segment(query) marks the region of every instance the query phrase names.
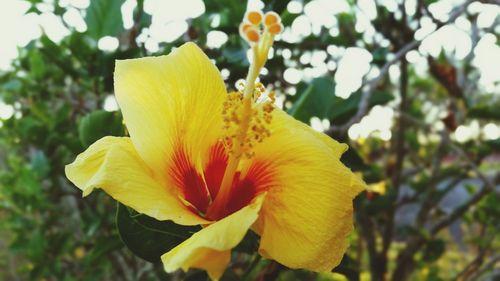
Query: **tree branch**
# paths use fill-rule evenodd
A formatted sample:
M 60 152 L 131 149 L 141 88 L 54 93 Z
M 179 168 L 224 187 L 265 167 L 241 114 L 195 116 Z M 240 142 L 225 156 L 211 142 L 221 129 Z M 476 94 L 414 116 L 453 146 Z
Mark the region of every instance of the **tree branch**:
M 396 193 L 395 197 L 398 198 L 400 187 L 404 161 L 406 153 L 405 142 L 406 120 L 400 115 L 398 122 L 397 133 L 396 139 L 394 143 L 394 152 L 396 155 L 396 160 L 394 172 L 392 176 L 392 186 Z M 382 250 L 380 259 L 382 260 L 382 264 L 384 275 L 387 271 L 387 254 L 393 239 L 395 214 L 396 210 L 396 203 L 394 202 L 388 209 L 386 213 L 386 219 L 387 219 L 384 230 L 382 234 Z M 399 112 L 406 112 L 408 104 L 408 63 L 405 57 L 401 57 L 400 68 L 401 68 L 400 85 L 400 92 L 401 100 L 399 108 Z
M 456 209 L 450 214 L 435 224 L 431 229 L 431 234 L 434 235 L 438 233 L 442 229 L 448 226 L 452 223 L 457 219 L 462 216 L 473 206 L 477 203 L 484 197 L 488 194 L 494 190 L 487 184 L 485 184 L 481 190 L 473 196 L 465 203 Z M 500 173 L 496 175 L 497 181 L 500 177 Z
M 450 146 L 453 150 L 459 154 L 466 162 L 469 167 L 475 172 L 478 177 L 483 183 L 483 184 L 491 190 L 492 190 L 496 187 L 494 187 L 494 183 L 489 180 L 479 169 L 479 168 L 475 162 L 470 158 L 462 148 L 452 143 L 451 142 Z M 499 175 L 495 176 L 498 178 Z
M 343 125 L 339 126 L 332 126 L 325 131 L 326 134 L 331 135 L 333 134 L 347 131 L 352 125 L 360 121 L 366 114 L 368 110 L 369 104 L 369 100 L 379 83 L 385 76 L 392 65 L 397 62 L 410 51 L 418 47 L 420 43 L 420 41 L 415 40 L 399 50 L 394 56 L 393 59 L 385 63 L 380 72 L 378 76 L 368 82 L 364 88 L 367 89 L 363 91 L 359 105 L 358 110 L 355 115 L 348 122 Z
M 373 94 L 379 83 L 385 76 L 393 64 L 399 61 L 410 51 L 419 47 L 419 46 L 423 40 L 435 32 L 435 31 L 420 40 L 415 40 L 408 43 L 395 53 L 393 58 L 385 63 L 378 76 L 367 82 L 365 86 L 362 86 L 362 94 L 358 109 L 355 115 L 345 124 L 338 126 L 332 126 L 325 131 L 326 134 L 331 136 L 336 134 L 343 133 L 349 129 L 353 124 L 357 123 L 367 114 L 369 107 L 369 100 L 372 94 Z M 474 0 L 468 0 L 461 5 L 453 9 L 448 20 L 445 22 L 441 22 L 437 24 L 436 32 L 440 28 L 455 21 L 467 8 Z M 489 3 L 489 1 L 480 1 L 483 2 Z
M 457 274 L 454 280 L 461 281 L 469 280 L 470 276 L 479 270 L 484 261 L 489 249 L 486 245 L 491 245 L 491 243 L 496 236 L 492 235 L 487 239 L 487 243 L 484 243 L 484 245 L 479 244 L 477 256 L 467 264 L 462 271 Z M 480 231 L 479 236 L 483 237 L 486 233 L 486 227 L 483 225 Z
M 438 176 L 441 169 L 442 159 L 445 156 L 446 150 L 450 142 L 450 140 L 446 129 L 443 129 L 441 133 L 441 141 L 438 146 L 432 160 L 431 174 L 429 182 L 429 187 L 425 191 L 422 197 L 423 197 L 422 203 L 419 211 L 417 215 L 416 222 L 417 227 L 422 227 L 427 219 L 429 214 L 438 201 L 432 199 L 435 194 L 438 184 Z
M 496 254 L 477 272 L 472 276 L 470 276 L 469 280 L 478 280 L 481 275 L 491 270 L 496 264 L 500 262 L 500 254 Z

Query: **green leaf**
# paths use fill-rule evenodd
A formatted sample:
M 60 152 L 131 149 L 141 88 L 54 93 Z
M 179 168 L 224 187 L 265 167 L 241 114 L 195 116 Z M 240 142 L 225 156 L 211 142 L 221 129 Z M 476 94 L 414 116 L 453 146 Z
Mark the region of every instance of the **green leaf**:
M 293 22 L 300 14 L 299 13 L 295 14 L 292 14 L 287 11 L 289 10 L 285 10 L 281 15 L 281 21 L 284 26 L 291 26 Z
M 79 126 L 78 128 L 80 141 L 86 148 L 99 139 L 105 136 L 111 135 L 112 136 L 118 136 L 122 135 L 123 131 L 122 118 L 118 112 L 110 112 L 99 110 L 88 114 L 80 120 Z
M 82 262 L 87 266 L 91 266 L 99 262 L 102 257 L 111 252 L 121 247 L 123 247 L 119 241 L 116 236 L 112 236 L 108 237 L 105 237 L 98 240 L 93 247 L 85 257 Z
M 238 1 L 230 0 L 220 0 L 216 1 L 204 1 L 205 5 L 206 11 L 216 11 L 221 17 L 221 27 L 224 27 L 226 25 L 231 25 L 237 27 L 244 15 L 246 7 L 246 5 L 242 5 L 242 3 Z
M 49 174 L 50 170 L 50 163 L 45 154 L 43 151 L 36 151 L 32 157 L 31 162 L 31 167 L 35 174 L 40 178 L 44 178 Z
M 343 124 L 356 114 L 361 98 L 362 93 L 358 91 L 346 99 L 335 96 L 335 85 L 333 79 L 322 77 L 313 80 L 300 95 L 288 113 L 297 119 L 307 124 L 309 123 L 311 117 L 315 116 L 321 119 L 328 118 L 333 125 Z M 384 104 L 393 99 L 393 96 L 385 92 L 374 92 L 370 98 L 369 103 L 370 108 L 376 105 Z
M 30 53 L 30 63 L 31 73 L 35 79 L 37 79 L 42 78 L 45 72 L 45 63 L 43 59 L 41 54 L 38 52 L 34 52 Z
M 42 54 L 43 60 L 51 63 L 59 68 L 63 71 L 70 76 L 74 78 L 78 78 L 79 74 L 78 70 L 74 67 L 65 50 L 65 46 L 59 45 L 54 42 L 48 37 L 45 35 L 40 36 L 40 41 L 42 44 L 42 48 L 39 48 L 39 52 Z
M 341 156 L 341 162 L 348 167 L 353 171 L 367 170 L 370 167 L 364 163 L 364 161 L 358 153 L 359 152 L 355 151 L 352 147 L 348 147 L 350 148 Z
M 142 214 L 132 213 L 125 205 L 118 203 L 116 217 L 116 226 L 122 241 L 134 254 L 147 261 L 154 263 L 159 261 L 161 256 L 188 238 L 194 233 L 202 229 L 197 226 L 184 226 L 178 225 L 170 221 L 158 221 L 152 218 Z
M 236 246 L 234 250 L 238 252 L 244 252 L 242 253 L 252 254 L 256 252 L 258 250 L 260 238 L 256 233 L 250 230 L 246 233 L 246 234 L 242 241 Z
M 467 112 L 468 117 L 481 119 L 488 120 L 500 120 L 500 111 L 498 110 L 498 106 L 494 105 L 492 106 L 479 106 L 469 109 L 468 114 Z
M 400 225 L 396 227 L 396 234 L 403 237 L 406 236 L 422 236 L 422 231 L 415 227 L 411 225 Z
M 244 49 L 238 47 L 234 47 L 228 46 L 228 47 L 222 49 L 222 56 L 230 63 L 247 66 L 249 64 L 247 59 L 246 52 Z
M 335 87 L 333 80 L 326 78 L 316 78 L 309 84 L 305 90 L 301 93 L 299 98 L 290 109 L 288 113 L 297 119 L 309 125 L 310 118 L 315 116 L 321 119 L 326 118 L 328 115 L 330 106 L 337 98 L 334 91 Z
M 97 40 L 105 36 L 115 36 L 119 34 L 123 29 L 123 24 L 121 11 L 121 7 L 125 0 L 93 0 L 87 10 L 85 21 L 87 25 L 87 33 L 92 37 Z
M 486 141 L 485 142 L 492 150 L 498 152 L 496 151 L 500 151 L 500 138 L 495 139 Z
M 387 48 L 383 48 L 382 47 L 375 49 L 373 52 L 373 60 L 377 62 L 385 62 L 386 59 L 389 52 L 389 49 Z
M 141 28 L 144 27 L 148 27 L 151 25 L 152 21 L 152 15 L 149 14 L 144 12 L 141 12 L 140 16 L 139 25 Z M 143 5 L 144 0 L 139 0 L 137 5 L 134 11 L 134 18 L 136 18 L 139 11 L 139 10 L 143 10 Z
M 440 239 L 434 239 L 436 240 L 431 240 L 427 242 L 424 250 L 423 257 L 423 259 L 428 262 L 432 262 L 437 260 L 444 252 L 446 244 L 445 244 L 444 240 Z
M 38 230 L 36 230 L 30 237 L 30 241 L 27 241 L 29 249 L 30 249 L 30 254 L 31 258 L 37 259 L 37 260 L 43 257 L 46 253 L 47 246 L 47 242 L 44 238 L 44 235 Z
M 370 214 L 370 215 L 374 215 L 385 212 L 389 207 L 393 205 L 397 198 L 394 189 L 390 188 L 389 188 L 383 196 L 378 196 L 374 197 L 371 201 L 366 202 L 366 212 Z
M 362 94 L 359 90 L 346 99 L 336 97 L 330 109 L 330 114 L 329 116 L 331 124 L 342 124 L 346 122 L 355 115 L 358 109 Z M 393 99 L 392 95 L 386 92 L 375 91 L 371 96 L 369 100 L 369 108 L 370 108 L 376 105 L 380 105 L 385 104 Z
M 1 86 L 3 90 L 7 91 L 18 92 L 22 87 L 22 83 L 20 80 L 16 79 L 12 79 L 5 83 Z

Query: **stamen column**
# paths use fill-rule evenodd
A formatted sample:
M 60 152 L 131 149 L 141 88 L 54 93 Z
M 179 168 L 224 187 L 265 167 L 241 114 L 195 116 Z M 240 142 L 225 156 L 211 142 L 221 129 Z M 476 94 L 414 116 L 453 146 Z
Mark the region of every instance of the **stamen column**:
M 252 59 L 245 83 L 245 87 L 243 92 L 241 116 L 239 116 L 239 127 L 232 144 L 232 150 L 229 154 L 228 162 L 221 184 L 218 194 L 208 211 L 207 217 L 214 217 L 214 214 L 219 214 L 225 211 L 230 192 L 231 187 L 241 159 L 244 154 L 244 147 L 253 113 L 255 85 L 260 72 L 267 60 L 268 53 L 274 41 L 274 36 L 282 31 L 283 29 L 279 15 L 273 12 L 269 12 L 264 15 L 258 11 L 250 11 L 245 16 L 245 20 L 240 26 L 240 34 L 251 46 L 253 53 Z

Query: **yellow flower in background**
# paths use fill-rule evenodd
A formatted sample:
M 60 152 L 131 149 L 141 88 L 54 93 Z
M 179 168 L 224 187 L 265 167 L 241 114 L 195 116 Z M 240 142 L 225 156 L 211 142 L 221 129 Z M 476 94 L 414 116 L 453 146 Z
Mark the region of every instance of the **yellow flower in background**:
M 377 193 L 378 194 L 383 195 L 385 194 L 387 189 L 385 181 L 379 181 L 381 182 L 374 183 L 367 186 L 366 189 L 369 192 Z
M 198 268 L 206 270 L 212 279 L 219 279 L 230 260 L 230 252 L 243 238 L 249 228 L 261 236 L 259 254 L 291 268 L 302 268 L 318 272 L 329 271 L 339 263 L 347 247 L 346 236 L 352 231 L 352 200 L 364 187 L 364 182 L 338 160 L 347 147 L 299 122 L 273 106 L 274 94 L 266 91 L 262 84 L 256 82 L 259 73 L 264 65 L 275 35 L 283 29 L 279 17 L 274 13 L 249 12 L 240 29 L 241 35 L 252 45 L 253 57 L 248 75 L 239 92 L 227 94 L 219 71 L 203 52 L 193 43 L 186 43 L 166 56 L 117 61 L 114 77 L 116 97 L 121 109 L 130 137 L 106 137 L 98 140 L 66 167 L 66 175 L 86 196 L 95 188 L 101 188 L 115 199 L 139 212 L 160 220 L 171 220 L 180 225 L 203 225 L 203 229 L 164 255 L 162 259 L 166 271 L 171 272 L 180 269 Z

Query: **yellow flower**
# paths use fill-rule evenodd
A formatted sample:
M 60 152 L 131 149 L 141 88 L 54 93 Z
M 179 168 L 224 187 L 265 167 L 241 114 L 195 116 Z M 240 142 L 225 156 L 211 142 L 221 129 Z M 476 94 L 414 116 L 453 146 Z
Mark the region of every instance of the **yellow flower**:
M 212 279 L 219 279 L 230 260 L 230 252 L 243 238 L 249 228 L 261 236 L 259 254 L 291 268 L 303 268 L 317 272 L 329 271 L 339 263 L 347 247 L 346 237 L 352 229 L 352 200 L 364 187 L 364 183 L 338 160 L 347 147 L 315 131 L 272 106 L 274 96 L 271 92 L 265 101 L 263 85 L 254 83 L 265 62 L 275 34 L 283 29 L 276 14 L 252 12 L 239 30 L 252 47 L 254 56 L 244 88 L 240 92 L 227 94 L 219 71 L 194 43 L 186 43 L 166 56 L 117 61 L 114 76 L 116 97 L 131 137 L 104 137 L 92 145 L 65 168 L 67 177 L 87 195 L 95 188 L 101 188 L 115 199 L 139 212 L 160 220 L 171 220 L 180 225 L 204 225 L 203 229 L 161 257 L 166 271 L 171 272 L 179 269 L 200 268 L 206 270 Z
M 374 183 L 367 186 L 366 189 L 369 192 L 376 193 L 382 195 L 384 195 L 385 194 L 387 189 L 386 186 L 386 182 L 384 181 L 379 181 L 381 182 Z

